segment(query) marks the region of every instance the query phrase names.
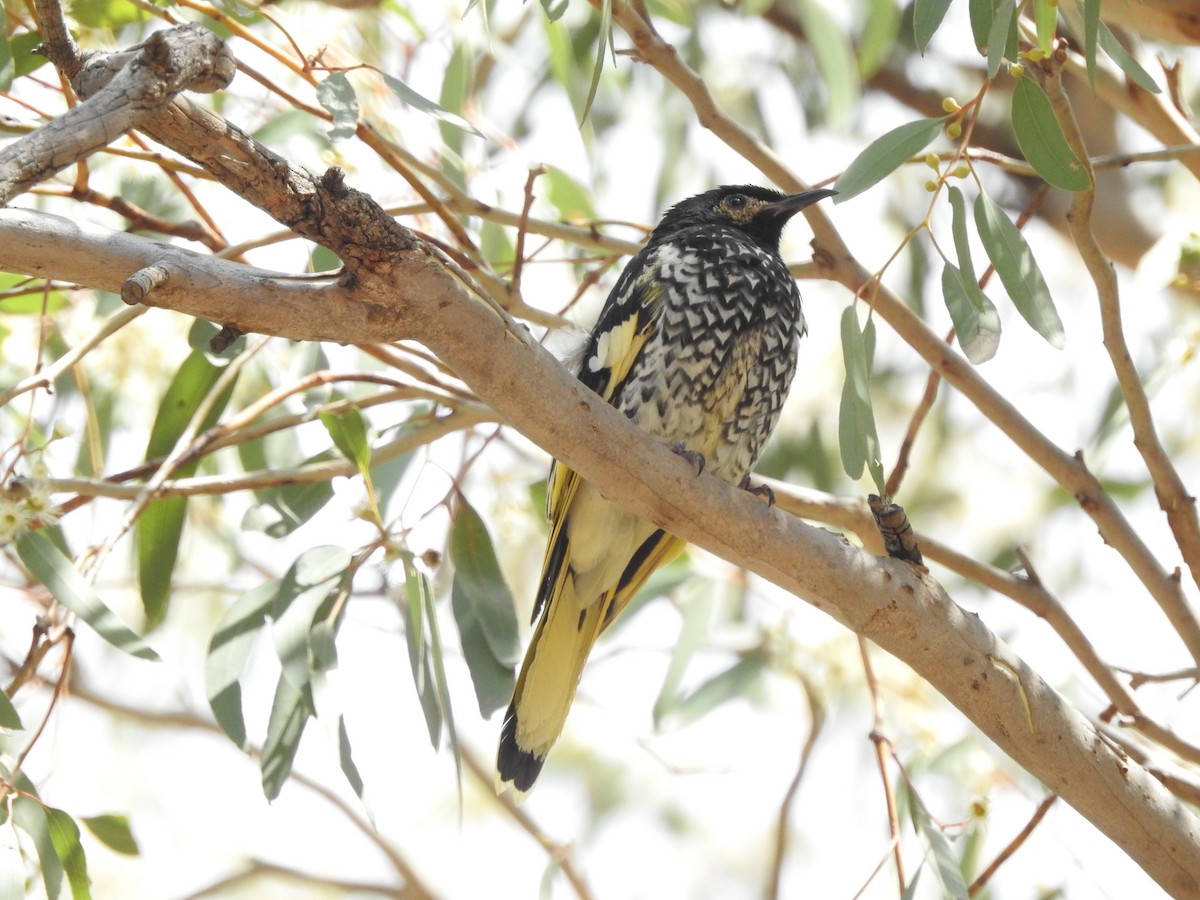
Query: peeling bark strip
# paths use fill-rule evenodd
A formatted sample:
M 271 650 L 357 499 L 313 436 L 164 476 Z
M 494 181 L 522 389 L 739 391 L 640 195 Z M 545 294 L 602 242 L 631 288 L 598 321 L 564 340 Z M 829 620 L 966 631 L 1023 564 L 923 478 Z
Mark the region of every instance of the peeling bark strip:
M 32 133 L 0 150 L 0 205 L 6 205 L 15 196 L 112 142 L 186 89 L 209 92 L 227 88 L 236 70 L 233 55 L 217 36 L 196 24 L 156 32 L 141 47 L 118 54 L 96 54 L 86 59 L 71 84 L 85 101 Z

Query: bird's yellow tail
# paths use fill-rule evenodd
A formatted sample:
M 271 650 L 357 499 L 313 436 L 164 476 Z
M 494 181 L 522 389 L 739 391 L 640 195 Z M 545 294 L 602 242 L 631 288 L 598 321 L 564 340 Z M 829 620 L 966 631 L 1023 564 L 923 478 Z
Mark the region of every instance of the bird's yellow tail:
M 497 762 L 498 789 L 510 784 L 522 795 L 531 788 L 541 769 L 547 753 L 560 735 L 575 694 L 585 662 L 605 623 L 605 612 L 613 597 L 609 594 L 584 606 L 576 596 L 573 578 L 568 573 L 540 620 L 529 645 L 503 725 Z

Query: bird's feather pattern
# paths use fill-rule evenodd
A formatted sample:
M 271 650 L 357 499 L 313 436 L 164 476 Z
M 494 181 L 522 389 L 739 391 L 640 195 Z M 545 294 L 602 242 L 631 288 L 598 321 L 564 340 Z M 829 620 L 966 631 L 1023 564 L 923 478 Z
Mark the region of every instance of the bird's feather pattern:
M 630 261 L 609 296 L 581 357 L 580 381 L 652 435 L 701 454 L 714 474 L 735 484 L 748 474 L 777 420 L 795 368 L 796 344 L 804 331 L 799 292 L 777 250 L 782 227 L 794 213 L 831 192 L 819 191 L 788 197 L 763 188 L 742 186 L 717 189 L 680 203 L 665 215 L 645 248 Z M 677 555 L 684 542 L 612 504 L 566 465 L 553 463 L 546 496 L 550 535 L 533 616 L 535 628 L 502 729 L 496 782 L 523 793 L 531 787 L 562 728 L 590 649 L 603 630 L 622 612 L 653 571 Z

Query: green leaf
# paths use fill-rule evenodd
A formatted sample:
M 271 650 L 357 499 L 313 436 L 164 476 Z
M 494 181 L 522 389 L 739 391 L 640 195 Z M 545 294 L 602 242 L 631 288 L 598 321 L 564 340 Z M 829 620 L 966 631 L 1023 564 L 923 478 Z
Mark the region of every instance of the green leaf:
M 881 455 L 870 393 L 870 378 L 874 349 L 874 321 L 868 317 L 866 327 L 860 332 L 856 309 L 852 304 L 843 313 L 841 321 L 842 347 L 846 376 L 841 397 L 839 417 L 839 445 L 844 470 L 849 477 L 856 480 L 862 477 L 864 466 L 868 469 L 880 493 L 884 493 Z
M 429 637 L 430 660 L 438 702 L 446 728 L 455 762 L 458 788 L 461 802 L 462 780 L 462 763 L 456 727 L 453 716 L 449 688 L 444 665 L 443 645 L 432 594 L 424 591 L 421 598 L 424 605 L 423 616 L 426 623 Z
M 435 678 L 432 672 L 430 656 L 427 651 L 425 612 L 431 590 L 427 576 L 416 568 L 411 555 L 406 555 L 404 562 L 406 585 L 405 620 L 407 645 L 414 686 L 423 711 L 432 746 L 436 749 L 440 746 L 442 723 L 442 713 L 439 703 Z
M 1034 0 L 1034 16 L 1039 48 L 1044 55 L 1049 56 L 1053 51 L 1053 45 L 1057 27 L 1057 2 L 1052 3 L 1048 0 Z
M 838 193 L 833 202 L 839 204 L 867 190 L 927 147 L 936 138 L 947 118 L 941 117 L 910 122 L 895 128 L 874 141 L 854 159 L 838 179 L 834 186 Z
M 954 325 L 959 344 L 968 360 L 973 364 L 978 365 L 991 359 L 995 353 L 1000 339 L 1000 322 L 994 306 L 979 289 L 973 277 L 967 276 L 951 263 L 946 261 L 942 275 L 942 286 L 944 299 Z
M 514 682 L 514 664 L 519 659 L 520 649 L 514 601 L 500 571 L 491 540 L 484 524 L 474 509 L 464 499 L 460 499 L 451 528 L 450 550 L 455 569 L 452 591 L 452 608 L 459 631 L 465 659 L 470 671 L 481 713 L 485 717 L 506 704 L 511 696 Z
M 754 684 L 758 682 L 767 666 L 766 654 L 754 652 L 737 661 L 728 668 L 702 683 L 696 690 L 678 702 L 672 711 L 671 724 L 681 728 L 697 720 L 722 704 L 745 696 Z
M 336 413 L 323 411 L 318 417 L 331 437 L 336 447 L 346 459 L 355 464 L 361 474 L 367 471 L 371 455 L 371 449 L 365 419 L 360 411 L 355 406 Z
M 913 819 L 935 861 L 934 870 L 942 887 L 942 896 L 949 900 L 969 900 L 968 890 L 958 863 L 951 846 L 942 830 L 934 824 L 917 803 L 913 803 L 911 810 Z
M 1101 22 L 1100 11 L 1102 0 L 1081 0 L 1084 25 L 1084 49 L 1089 85 L 1094 91 L 1098 41 Z
M 331 74 L 318 84 L 316 92 L 318 102 L 332 116 L 332 124 L 327 134 L 328 138 L 332 141 L 347 139 L 355 135 L 359 116 L 359 107 L 353 87 L 344 73 L 336 72 Z
M 1039 86 L 1026 76 L 1017 79 L 1013 95 L 1011 115 L 1013 128 L 1019 146 L 1026 159 L 1039 175 L 1049 184 L 1070 191 L 1083 191 L 1091 188 L 1091 181 L 1084 166 L 1071 150 L 1054 115 L 1050 102 Z
M 713 605 L 713 589 L 708 589 L 711 581 L 684 605 L 684 620 L 679 636 L 675 642 L 666 674 L 653 708 L 653 720 L 656 727 L 660 726 L 664 719 L 677 711 L 681 695 L 679 687 L 689 664 L 697 651 L 703 644 L 709 632 Z
M 135 536 L 139 585 L 148 627 L 153 629 L 166 615 L 171 585 L 186 517 L 187 497 L 174 497 L 151 501 L 137 521 Z M 162 458 L 170 453 L 222 373 L 226 363 L 216 364 L 202 350 L 193 350 L 178 369 L 160 403 L 147 445 L 146 460 Z M 216 424 L 232 393 L 231 384 L 212 404 L 200 427 L 202 431 Z M 193 463 L 176 468 L 174 477 L 188 477 L 195 473 L 198 464 Z
M 24 729 L 19 716 L 10 698 L 4 691 L 0 691 L 0 728 L 16 731 Z
M 882 69 L 896 43 L 900 27 L 901 13 L 898 5 L 891 0 L 868 0 L 869 7 L 857 46 L 857 66 L 860 79 L 870 79 Z
M 597 40 L 597 53 L 588 90 L 580 120 L 581 125 L 586 121 L 597 92 L 600 79 L 603 70 L 605 54 L 612 41 L 612 0 L 601 0 L 601 13 L 599 34 Z
M 247 739 L 242 707 L 242 691 L 240 683 L 251 649 L 273 606 L 281 584 L 280 580 L 271 580 L 243 594 L 224 615 L 218 624 L 209 645 L 205 665 L 207 698 L 216 720 L 222 729 L 239 748 L 246 749 Z
M 480 624 L 492 653 L 501 663 L 512 664 L 520 658 L 520 645 L 514 600 L 501 573 L 490 536 L 481 518 L 466 500 L 460 498 L 451 528 L 450 551 L 455 570 L 451 594 L 461 597 Z
M 36 788 L 23 773 L 18 773 L 13 781 L 18 791 L 12 802 L 12 819 L 15 826 L 28 835 L 34 846 L 47 898 L 58 898 L 61 891 L 63 868 L 50 834 L 47 810 L 37 798 L 38 794 Z M 1 765 L 0 769 L 7 779 L 11 774 Z
M 93 835 L 106 846 L 118 853 L 130 856 L 140 856 L 140 849 L 133 835 L 127 815 L 107 814 L 80 819 Z
M 597 217 L 589 190 L 582 184 L 560 168 L 547 165 L 545 177 L 548 187 L 546 198 L 555 208 L 559 217 L 566 222 L 594 221 Z
M 565 12 L 569 4 L 569 0 L 541 0 L 542 7 L 546 15 L 550 21 L 557 21 Z
M 7 36 L 7 25 L 6 14 L 2 4 L 0 6 L 0 92 L 7 92 L 11 87 L 15 70 L 12 51 Z
M 1105 24 L 1100 23 L 1098 36 L 1099 44 L 1104 50 L 1132 81 L 1147 91 L 1154 94 L 1161 93 L 1161 89 L 1153 78 L 1121 44 Z
M 995 78 L 1005 57 L 1010 55 L 1015 58 L 1016 32 L 1014 17 L 1015 7 L 1011 0 L 1001 0 L 986 37 L 988 79 Z
M 916 46 L 920 54 L 923 55 L 930 40 L 941 24 L 950 5 L 950 0 L 915 0 L 913 18 Z
M 74 820 L 64 811 L 50 807 L 46 807 L 48 829 L 56 853 L 67 875 L 71 890 L 73 900 L 90 900 L 90 882 L 87 872 L 86 857 L 80 841 L 80 832 Z
M 858 105 L 860 91 L 859 75 L 852 46 L 843 24 L 836 19 L 824 5 L 816 0 L 802 0 L 795 7 L 827 93 L 828 118 L 835 123 L 843 122 Z
M 259 530 L 274 538 L 285 537 L 306 523 L 335 496 L 330 481 L 313 481 L 264 489 L 255 493 L 260 503 L 246 512 L 242 524 L 243 528 Z M 303 461 L 303 465 L 325 462 L 335 458 L 333 451 L 324 451 Z
M 19 534 L 15 543 L 18 556 L 29 571 L 56 599 L 86 622 L 106 641 L 123 651 L 139 658 L 158 661 L 159 657 L 141 638 L 124 624 L 105 604 L 67 558 L 41 530 L 26 529 Z
M 15 76 L 20 77 L 28 74 L 50 62 L 46 56 L 33 53 L 33 50 L 43 43 L 41 33 L 36 32 L 25 32 L 12 36 L 9 42 L 15 66 Z
M 470 133 L 480 137 L 485 137 L 482 133 L 460 116 L 444 108 L 437 103 L 414 90 L 401 80 L 385 73 L 380 72 L 389 89 L 403 101 L 414 108 L 433 117 L 446 124 Z
M 1056 349 L 1062 349 L 1065 343 L 1065 332 L 1048 287 L 1029 246 L 1021 232 L 998 205 L 981 191 L 974 202 L 974 220 L 984 248 L 1009 296 L 1022 316 L 1034 330 Z
M 269 801 L 277 798 L 291 770 L 299 743 L 308 720 L 315 713 L 310 690 L 297 688 L 287 677 L 281 675 L 276 688 L 260 762 L 264 794 Z
M 968 8 L 970 24 L 975 45 L 980 52 L 986 52 L 988 45 L 988 37 L 1000 4 L 1005 0 L 969 0 Z
M 313 633 L 318 617 L 342 588 L 351 560 L 350 554 L 340 547 L 320 546 L 305 551 L 298 557 L 282 580 L 275 595 L 271 613 L 273 642 L 285 676 L 300 691 L 308 688 L 316 661 L 320 658 L 314 646 Z

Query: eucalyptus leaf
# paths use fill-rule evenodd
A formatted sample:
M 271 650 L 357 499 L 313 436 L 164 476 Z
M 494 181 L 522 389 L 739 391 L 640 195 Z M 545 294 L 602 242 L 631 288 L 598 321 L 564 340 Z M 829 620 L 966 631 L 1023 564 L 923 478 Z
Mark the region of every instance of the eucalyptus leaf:
M 838 193 L 833 199 L 834 204 L 839 204 L 867 190 L 926 148 L 936 138 L 946 121 L 946 116 L 910 122 L 893 129 L 874 141 L 855 158 L 837 180 L 834 186 Z
M 1027 77 L 1017 78 L 1012 99 L 1011 121 L 1018 144 L 1026 159 L 1038 174 L 1049 184 L 1070 191 L 1083 191 L 1091 188 L 1091 181 L 1087 171 L 1069 147 L 1055 116 L 1049 100 L 1040 87 Z
M 981 191 L 976 198 L 974 205 L 974 219 L 983 246 L 1009 296 L 1022 316 L 1034 330 L 1056 349 L 1062 349 L 1065 343 L 1065 332 L 1047 284 L 1032 252 L 1022 233 L 999 206 Z

